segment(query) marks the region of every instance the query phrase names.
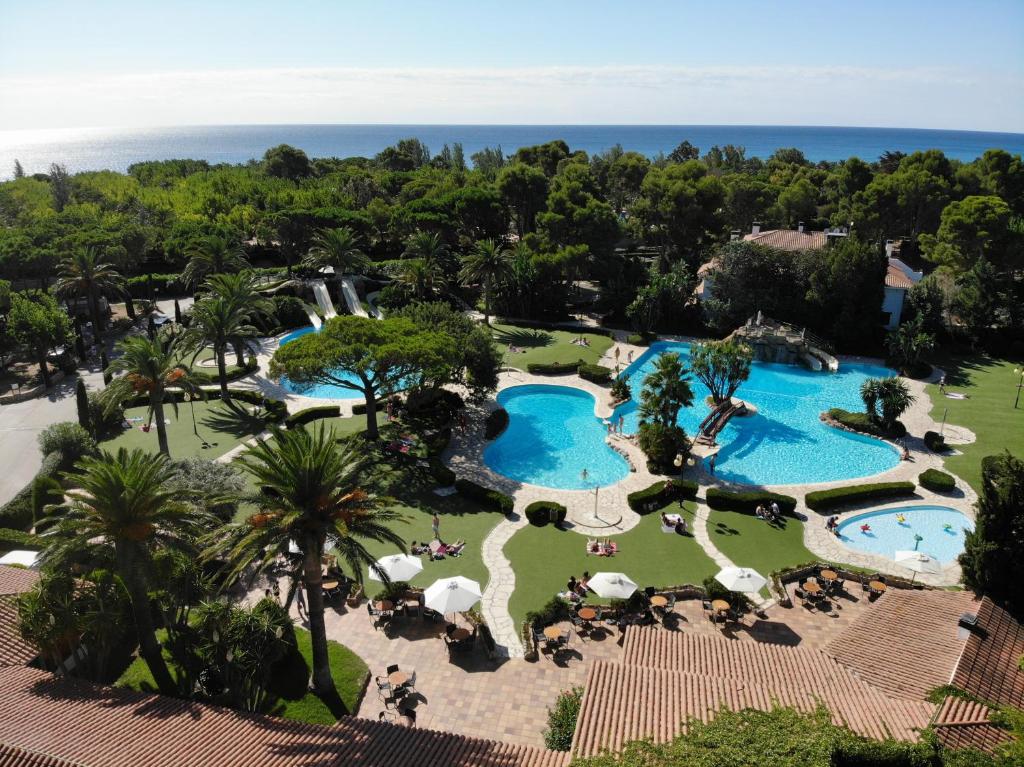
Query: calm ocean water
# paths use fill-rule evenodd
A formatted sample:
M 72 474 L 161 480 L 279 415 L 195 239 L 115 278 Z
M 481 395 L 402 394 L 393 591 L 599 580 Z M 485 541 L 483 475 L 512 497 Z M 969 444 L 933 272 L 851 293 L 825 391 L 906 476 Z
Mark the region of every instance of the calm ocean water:
M 573 148 L 597 153 L 616 144 L 649 156 L 668 152 L 685 139 L 705 151 L 713 145 L 735 144 L 745 146 L 748 156 L 766 157 L 779 147 L 798 147 L 811 161 L 844 159 L 854 155 L 871 162 L 886 150 L 911 151 L 938 148 L 954 159 L 971 160 L 990 148 L 1003 148 L 1015 154 L 1024 153 L 1024 134 L 942 130 L 836 127 L 739 126 L 473 125 L 276 125 L 272 126 L 190 126 L 125 130 L 95 129 L 35 131 L 0 131 L 0 178 L 9 178 L 16 158 L 28 173 L 45 171 L 51 162 L 61 162 L 73 171 L 104 169 L 123 171 L 135 161 L 182 158 L 205 159 L 214 163 L 242 163 L 261 156 L 267 148 L 282 143 L 296 145 L 312 156 L 371 156 L 402 138 L 417 137 L 436 153 L 446 143 L 462 142 L 467 157 L 483 147 L 500 145 L 507 154 L 517 148 L 562 138 Z

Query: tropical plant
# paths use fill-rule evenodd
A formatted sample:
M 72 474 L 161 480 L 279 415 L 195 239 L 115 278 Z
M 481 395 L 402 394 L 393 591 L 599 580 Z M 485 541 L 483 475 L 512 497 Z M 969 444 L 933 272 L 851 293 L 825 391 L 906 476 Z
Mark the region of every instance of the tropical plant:
M 122 294 L 124 284 L 122 276 L 113 265 L 102 261 L 102 255 L 96 248 L 86 248 L 76 251 L 61 262 L 57 281 L 54 287 L 54 294 L 64 298 L 77 297 L 87 299 L 93 329 L 94 341 L 101 344 L 103 327 L 99 309 L 99 299 L 103 296 L 114 296 Z
M 322 698 L 337 699 L 329 662 L 325 624 L 321 558 L 330 547 L 358 581 L 375 558 L 364 545 L 364 541 L 386 542 L 404 550 L 404 541 L 390 526 L 403 518 L 372 491 L 367 452 L 362 444 L 351 438 L 339 444 L 334 433 L 320 424 L 310 431 L 303 427 L 274 434 L 272 440 L 255 444 L 238 461 L 262 489 L 260 510 L 243 523 L 231 523 L 208 537 L 207 557 L 226 557 L 229 563 L 228 578 L 236 578 L 251 566 L 260 571 L 273 566 L 280 556 L 289 557 L 289 546 L 299 548 L 298 567 L 292 578 L 304 586 L 313 652 L 313 687 Z
M 721 341 L 713 341 L 695 345 L 691 348 L 690 363 L 693 373 L 710 391 L 713 401 L 716 405 L 730 400 L 743 381 L 748 379 L 753 358 L 753 350 L 745 344 L 728 339 Z
M 43 538 L 48 544 L 42 555 L 43 561 L 57 566 L 82 553 L 112 554 L 116 570 L 129 595 L 140 650 L 161 692 L 174 695 L 176 687 L 165 662 L 157 639 L 150 600 L 150 571 L 153 554 L 162 549 L 190 550 L 190 541 L 214 522 L 207 514 L 179 500 L 171 479 L 170 464 L 166 457 L 139 450 L 128 451 L 121 447 L 115 454 L 103 450 L 98 457 L 82 459 L 72 477 L 78 487 L 68 491 L 66 503 L 56 508 L 41 526 Z
M 690 386 L 688 373 L 678 353 L 665 353 L 658 357 L 652 371 L 644 380 L 640 396 L 639 415 L 642 421 L 651 421 L 665 427 L 675 426 L 680 408 L 692 406 L 693 394 Z
M 869 379 L 861 384 L 861 397 L 865 404 L 866 412 L 873 420 L 877 420 L 885 430 L 890 431 L 894 429 L 900 416 L 914 403 L 915 399 L 906 383 L 897 377 Z
M 208 277 L 214 275 L 242 271 L 249 266 L 242 245 L 220 236 L 209 236 L 203 238 L 189 250 L 189 260 L 181 276 L 182 282 L 189 287 L 195 287 Z
M 398 284 L 406 286 L 411 290 L 414 297 L 419 300 L 430 300 L 435 296 L 435 291 L 444 288 L 447 282 L 443 267 L 440 262 L 417 259 L 407 259 L 400 262 L 394 275 Z
M 206 346 L 211 346 L 216 360 L 221 397 L 225 401 L 230 401 L 227 373 L 226 354 L 231 345 L 244 346 L 249 339 L 259 337 L 259 330 L 249 322 L 250 316 L 250 308 L 223 297 L 214 294 L 194 303 L 190 325 L 181 339 L 182 346 L 193 350 L 196 357 Z
M 429 272 L 435 272 L 439 266 L 441 271 L 447 275 L 451 257 L 448 247 L 437 233 L 418 231 L 407 238 L 402 256 L 405 259 L 418 260 L 424 263 Z
M 173 396 L 174 388 L 191 396 L 204 396 L 192 381 L 190 367 L 184 362 L 175 342 L 157 338 L 151 339 L 141 336 L 131 336 L 117 344 L 122 356 L 112 362 L 109 369 L 124 374 L 114 378 L 102 393 L 102 397 L 106 411 L 122 406 L 138 397 L 145 397 L 149 408 L 148 423 L 156 422 L 159 451 L 170 456 L 164 413 L 164 403 L 169 397 L 173 409 L 177 414 L 177 403 Z
M 302 261 L 302 266 L 313 271 L 318 271 L 327 267 L 333 267 L 336 276 L 347 273 L 355 273 L 363 270 L 371 263 L 361 248 L 358 237 L 350 227 L 341 227 L 333 229 L 320 229 L 314 237 L 310 250 Z
M 487 239 L 477 243 L 471 252 L 462 259 L 462 267 L 460 271 L 460 278 L 463 283 L 482 283 L 484 291 L 484 321 L 489 325 L 491 310 L 492 291 L 495 284 L 504 281 L 513 273 L 512 256 L 500 243 Z
M 911 320 L 902 324 L 888 335 L 886 342 L 888 350 L 892 358 L 899 366 L 901 373 L 913 375 L 920 362 L 923 355 L 931 351 L 935 345 L 935 339 L 933 335 L 924 331 L 924 317 L 919 314 Z
M 287 296 L 271 298 L 272 291 L 281 286 L 281 282 L 261 285 L 255 273 L 247 270 L 242 272 L 213 275 L 205 281 L 204 288 L 210 295 L 229 301 L 241 311 L 247 311 L 250 321 L 254 321 L 257 317 L 273 317 L 278 308 L 278 300 L 290 299 L 299 305 L 305 319 L 302 302 L 293 297 Z M 236 364 L 242 368 L 245 363 L 244 352 L 250 348 L 247 337 L 242 337 L 232 341 L 236 356 Z

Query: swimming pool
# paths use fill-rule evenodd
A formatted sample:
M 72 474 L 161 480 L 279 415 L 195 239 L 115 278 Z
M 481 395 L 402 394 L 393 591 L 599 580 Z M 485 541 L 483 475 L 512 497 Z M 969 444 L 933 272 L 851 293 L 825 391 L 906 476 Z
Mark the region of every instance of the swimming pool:
M 857 412 L 863 409 L 859 391 L 861 383 L 867 378 L 893 376 L 893 370 L 876 365 L 841 363 L 838 373 L 815 372 L 791 365 L 753 362 L 749 379 L 740 386 L 736 396 L 755 405 L 759 411 L 754 415 L 732 418 L 717 438 L 721 447 L 716 460 L 716 475 L 729 481 L 751 484 L 788 484 L 828 482 L 877 474 L 898 465 L 899 456 L 892 446 L 882 441 L 826 426 L 819 419 L 820 413 L 834 406 Z M 632 398 L 616 410 L 615 417 L 624 416 L 624 431 L 628 434 L 636 432 L 638 425 L 638 402 L 644 378 L 651 372 L 657 357 L 666 352 L 678 352 L 687 364 L 690 345 L 676 342 L 656 342 L 622 372 L 628 376 Z M 694 405 L 681 411 L 677 421 L 691 438 L 696 434 L 700 423 L 709 411 L 704 402 L 710 391 L 695 378 L 690 382 L 694 395 Z
M 943 564 L 951 563 L 963 551 L 965 530 L 974 530 L 974 523 L 960 512 L 949 507 L 929 505 L 922 505 L 873 511 L 851 517 L 840 524 L 838 530 L 840 540 L 847 546 L 854 549 L 884 556 L 894 560 L 895 551 L 918 550 L 928 554 Z M 868 530 L 861 530 L 864 525 L 868 526 Z M 921 536 L 919 542 L 915 536 Z
M 302 385 L 292 382 L 286 377 L 281 377 L 279 384 L 289 392 L 309 397 L 332 399 L 364 399 L 362 392 L 332 384 L 318 384 Z M 279 343 L 279 347 L 311 333 L 320 332 L 311 326 L 293 332 L 283 337 Z M 358 383 L 358 378 L 351 374 L 342 372 L 336 374 L 338 378 Z
M 499 393 L 496 401 L 509 412 L 510 419 L 507 429 L 485 449 L 483 457 L 485 464 L 496 472 L 518 481 L 559 489 L 586 489 L 613 484 L 626 477 L 630 470 L 626 460 L 605 444 L 607 429 L 594 414 L 595 401 L 592 395 L 574 388 L 548 385 L 525 385 L 508 388 Z M 582 475 L 584 468 L 588 472 L 585 480 Z

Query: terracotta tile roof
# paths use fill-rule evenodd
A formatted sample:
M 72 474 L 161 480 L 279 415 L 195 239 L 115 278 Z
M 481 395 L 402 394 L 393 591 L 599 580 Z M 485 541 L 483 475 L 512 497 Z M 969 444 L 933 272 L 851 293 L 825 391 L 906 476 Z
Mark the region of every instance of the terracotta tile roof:
M 40 578 L 39 573 L 34 570 L 0 565 L 0 595 L 20 594 L 33 588 Z
M 975 612 L 979 603 L 973 593 L 933 590 L 912 590 L 890 589 L 874 606 L 832 639 L 824 650 L 868 683 L 893 695 L 923 700 L 931 689 L 951 683 L 958 662 L 966 644 L 958 635 L 958 619 L 963 612 Z
M 878 739 L 889 737 L 912 741 L 917 740 L 919 730 L 927 726 L 935 709 L 932 704 L 891 698 L 878 694 L 867 697 L 849 690 L 836 701 L 788 684 L 758 684 L 731 677 L 663 670 L 607 661 L 598 661 L 590 668 L 573 743 L 573 752 L 581 756 L 593 755 L 604 749 L 617 750 L 631 740 L 648 738 L 664 743 L 682 732 L 684 722 L 692 717 L 707 722 L 722 705 L 736 711 L 751 708 L 767 710 L 776 705 L 786 705 L 810 712 L 821 701 L 828 705 L 836 722 L 845 724 L 859 734 Z
M 884 283 L 886 287 L 910 290 L 914 284 L 903 270 L 896 266 L 889 264 L 887 270 Z
M 799 251 L 823 249 L 827 243 L 827 238 L 825 232 L 819 231 L 804 231 L 776 229 L 763 231 L 756 234 L 748 234 L 743 237 L 745 241 L 786 251 Z
M 566 767 L 569 754 L 350 717 L 335 726 L 310 725 L 271 717 L 243 715 L 220 708 L 162 696 L 96 686 L 73 678 L 58 678 L 29 667 L 0 667 L 0 697 L 7 711 L 16 711 L 19 715 L 0 717 L 0 743 L 9 751 L 15 749 L 52 758 L 38 763 L 42 767 L 138 767 L 291 767 L 295 766 L 338 767 L 355 764 L 376 767 Z
M 0 595 L 0 666 L 15 665 L 25 665 L 37 657 L 37 651 L 21 637 L 17 627 L 17 595 Z
M 78 763 L 57 758 L 44 753 L 32 752 L 19 748 L 0 744 L 0 767 L 79 767 Z
M 953 684 L 984 700 L 1024 709 L 1024 672 L 1018 666 L 1019 659 L 1024 655 L 1024 627 L 1006 612 L 986 597 L 977 608 L 978 626 L 980 630 L 971 634 L 953 676 Z
M 942 703 L 933 722 L 936 735 L 944 747 L 954 749 L 971 747 L 990 752 L 1003 743 L 1007 742 L 1012 736 L 1004 729 L 997 727 L 988 721 L 992 710 L 982 704 L 949 695 Z

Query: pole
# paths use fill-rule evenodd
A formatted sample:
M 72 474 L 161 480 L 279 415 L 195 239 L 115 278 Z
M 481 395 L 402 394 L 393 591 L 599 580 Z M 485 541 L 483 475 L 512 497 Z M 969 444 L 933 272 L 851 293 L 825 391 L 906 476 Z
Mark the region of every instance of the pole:
M 1014 371 L 1020 373 L 1020 379 L 1017 386 L 1014 408 L 1017 409 L 1018 407 L 1021 389 L 1024 385 L 1024 368 L 1019 371 Z

